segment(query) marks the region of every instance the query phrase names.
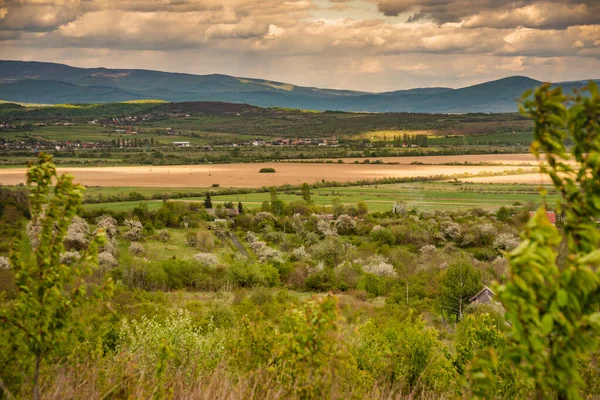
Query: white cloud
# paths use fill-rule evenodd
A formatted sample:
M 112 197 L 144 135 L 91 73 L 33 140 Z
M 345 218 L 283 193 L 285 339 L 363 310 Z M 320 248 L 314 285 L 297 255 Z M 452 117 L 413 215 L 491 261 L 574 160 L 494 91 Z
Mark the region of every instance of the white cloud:
M 530 75 L 535 78 L 556 80 L 595 77 L 600 66 L 600 26 L 596 19 L 600 13 L 592 13 L 600 2 L 579 0 L 523 0 L 507 2 L 503 0 L 353 0 L 328 3 L 338 6 L 333 13 L 321 0 L 155 0 L 0 0 L 0 48 L 3 58 L 46 60 L 84 66 L 132 67 L 201 73 L 220 73 L 257 77 L 313 86 L 357 88 L 364 90 L 390 90 L 405 87 L 440 85 L 458 86 L 515 73 Z

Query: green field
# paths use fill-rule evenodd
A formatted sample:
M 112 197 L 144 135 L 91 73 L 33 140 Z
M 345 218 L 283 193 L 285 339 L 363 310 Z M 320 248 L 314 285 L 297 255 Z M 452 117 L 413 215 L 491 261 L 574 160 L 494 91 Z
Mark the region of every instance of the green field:
M 522 132 L 515 132 L 493 133 L 482 135 L 460 135 L 444 137 L 438 136 L 434 136 L 429 138 L 428 142 L 430 146 L 479 146 L 502 145 L 528 145 L 533 139 L 533 135 L 531 131 L 524 131 Z
M 370 211 L 390 211 L 394 202 L 403 201 L 408 208 L 415 208 L 419 210 L 452 210 L 479 207 L 490 210 L 519 203 L 539 202 L 541 198 L 535 185 L 454 183 L 446 182 L 410 183 L 315 189 L 311 190 L 313 203 L 323 206 L 330 206 L 334 198 L 339 197 L 343 204 L 355 204 L 360 201 L 366 202 Z M 263 202 L 270 199 L 270 193 L 259 193 L 219 195 L 218 190 L 210 189 L 213 194 L 212 199 L 215 206 L 227 202 L 242 202 L 245 207 L 252 208 L 260 207 Z M 158 193 L 181 192 L 191 191 L 196 192 L 209 189 L 196 188 L 171 190 L 164 188 L 160 189 L 142 188 L 92 188 L 92 192 L 114 195 L 138 192 L 148 196 Z M 141 201 L 128 201 L 126 202 L 87 204 L 83 207 L 87 209 L 104 208 L 117 211 L 126 211 L 138 205 Z M 300 191 L 278 192 L 278 198 L 286 202 L 301 201 Z M 160 207 L 162 200 L 151 200 L 145 202 L 151 210 Z M 171 200 L 172 201 L 204 201 L 202 196 L 183 199 Z M 547 197 L 550 204 L 554 202 L 556 195 L 552 194 Z

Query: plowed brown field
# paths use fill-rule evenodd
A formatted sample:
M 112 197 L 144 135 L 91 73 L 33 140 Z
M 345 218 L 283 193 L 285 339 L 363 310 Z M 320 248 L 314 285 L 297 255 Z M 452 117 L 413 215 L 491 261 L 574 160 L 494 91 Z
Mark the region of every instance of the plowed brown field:
M 217 183 L 222 187 L 245 187 L 278 186 L 286 184 L 298 185 L 305 182 L 310 183 L 319 182 L 323 180 L 344 182 L 391 177 L 420 177 L 468 173 L 475 174 L 485 172 L 500 173 L 504 171 L 515 171 L 517 167 L 501 166 L 475 166 L 471 165 L 457 166 L 418 165 L 346 164 L 270 163 L 247 164 L 231 164 L 184 166 L 99 167 L 87 168 L 59 168 L 59 173 L 68 173 L 76 176 L 76 181 L 88 186 L 157 187 L 207 187 Z M 15 185 L 25 181 L 25 169 L 0 169 L 0 185 Z M 259 170 L 265 167 L 275 168 L 276 173 L 260 174 Z M 514 175 L 511 181 L 518 181 L 519 176 Z M 426 157 L 422 157 L 424 163 Z

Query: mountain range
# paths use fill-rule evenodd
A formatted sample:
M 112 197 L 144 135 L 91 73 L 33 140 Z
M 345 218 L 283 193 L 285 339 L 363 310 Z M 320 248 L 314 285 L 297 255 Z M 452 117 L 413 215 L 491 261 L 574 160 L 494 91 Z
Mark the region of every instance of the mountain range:
M 320 110 L 383 112 L 463 113 L 472 112 L 517 112 L 517 100 L 525 90 L 538 86 L 543 82 L 522 76 L 514 76 L 458 89 L 440 87 L 424 88 L 377 93 L 298 86 L 286 83 L 216 74 L 200 75 L 133 69 L 79 68 L 57 63 L 13 61 L 0 61 L 0 100 L 12 102 L 39 103 L 46 104 L 119 102 L 129 100 L 158 99 L 173 102 L 196 101 L 214 101 L 249 104 L 264 107 L 279 107 Z M 588 81 L 555 82 L 567 91 L 584 86 Z

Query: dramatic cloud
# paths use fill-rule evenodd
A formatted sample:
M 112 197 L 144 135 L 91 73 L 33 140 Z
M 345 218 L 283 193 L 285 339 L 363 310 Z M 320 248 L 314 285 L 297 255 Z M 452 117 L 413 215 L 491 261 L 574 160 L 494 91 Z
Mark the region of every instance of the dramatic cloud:
M 534 78 L 556 81 L 599 77 L 600 63 L 600 1 L 590 0 L 219 0 L 0 0 L 0 53 L 2 58 L 61 62 L 84 67 L 97 66 L 156 69 L 196 73 L 218 73 L 266 78 L 305 85 L 377 91 L 419 86 L 459 86 L 514 74 L 530 75 Z
M 570 26 L 596 24 L 600 23 L 600 2 L 596 0 L 521 0 L 517 1 L 503 0 L 380 0 L 377 7 L 386 16 L 398 16 L 402 14 L 408 14 L 407 22 L 413 22 L 424 20 L 430 20 L 439 24 L 452 23 L 464 23 L 464 27 L 490 27 L 503 28 L 520 27 L 558 29 L 562 29 Z

